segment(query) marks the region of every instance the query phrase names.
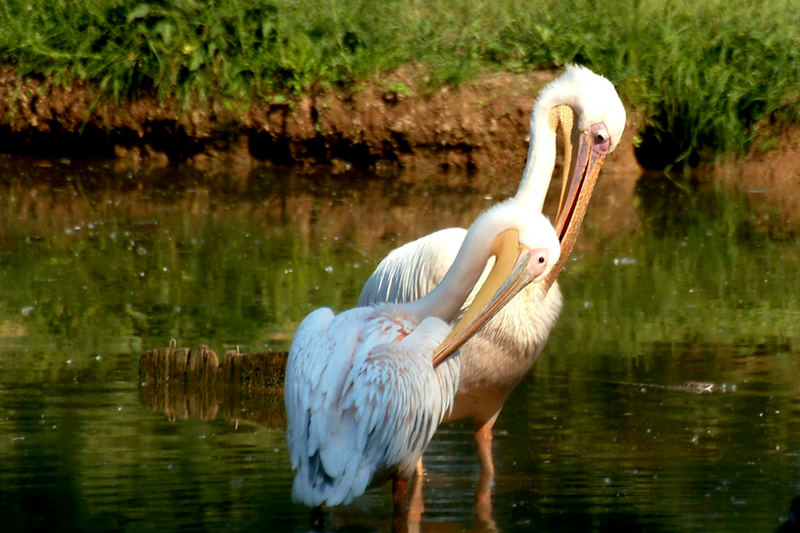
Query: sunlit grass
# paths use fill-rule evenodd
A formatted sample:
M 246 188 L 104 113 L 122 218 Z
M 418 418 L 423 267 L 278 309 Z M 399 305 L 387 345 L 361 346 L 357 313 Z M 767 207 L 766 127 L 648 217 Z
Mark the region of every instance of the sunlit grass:
M 491 69 L 523 70 L 557 67 L 573 62 L 587 65 L 613 79 L 632 108 L 643 110 L 646 126 L 641 136 L 661 148 L 654 156 L 660 164 L 688 163 L 720 154 L 739 153 L 751 143 L 760 126 L 783 121 L 800 121 L 800 4 L 789 0 L 759 2 L 625 0 L 602 6 L 587 0 L 568 2 L 501 0 L 458 0 L 451 2 L 337 0 L 302 2 L 287 0 L 220 0 L 209 2 L 189 0 L 96 0 L 78 3 L 46 0 L 5 0 L 0 7 L 5 29 L 0 34 L 0 62 L 15 65 L 21 73 L 46 75 L 68 82 L 77 78 L 89 80 L 112 98 L 134 97 L 144 91 L 190 103 L 213 97 L 243 104 L 264 99 L 283 99 L 308 90 L 352 85 L 403 65 L 414 65 L 423 85 L 457 84 Z

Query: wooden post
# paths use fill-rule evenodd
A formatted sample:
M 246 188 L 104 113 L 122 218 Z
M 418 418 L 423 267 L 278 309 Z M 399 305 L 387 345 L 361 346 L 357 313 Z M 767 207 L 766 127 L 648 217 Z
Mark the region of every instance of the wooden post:
M 168 347 L 154 349 L 141 354 L 139 370 L 140 382 L 140 403 L 165 414 L 171 419 L 182 418 L 215 419 L 220 412 L 226 417 L 237 421 L 242 420 L 273 428 L 285 429 L 285 416 L 283 402 L 283 383 L 288 352 L 266 352 L 242 353 L 237 350 L 229 351 L 221 358 L 206 346 L 198 346 L 190 348 L 178 348 L 176 341 L 171 341 Z

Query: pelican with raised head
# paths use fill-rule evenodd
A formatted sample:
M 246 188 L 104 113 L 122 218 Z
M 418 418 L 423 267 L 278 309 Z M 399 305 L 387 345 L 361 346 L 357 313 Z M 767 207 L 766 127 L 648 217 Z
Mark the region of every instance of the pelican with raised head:
M 492 453 L 492 428 L 509 394 L 531 368 L 543 348 L 561 310 L 562 298 L 557 285 L 548 290 L 555 280 L 572 250 L 599 172 L 605 158 L 619 143 L 625 124 L 625 111 L 614 87 L 608 80 L 582 67 L 572 66 L 540 92 L 530 119 L 530 145 L 527 161 L 515 200 L 531 211 L 541 212 L 555 166 L 557 132 L 562 131 L 565 158 L 561 195 L 555 227 L 561 243 L 560 259 L 545 281 L 530 285 L 515 298 L 460 350 L 461 369 L 458 389 L 452 410 L 444 420 L 471 418 L 474 422 L 477 452 L 483 474 L 491 476 L 494 472 Z M 411 301 L 422 297 L 438 284 L 452 263 L 467 232 L 461 228 L 449 228 L 433 233 L 395 249 L 379 264 L 362 289 L 358 305 Z
M 408 481 L 438 425 L 452 407 L 459 379 L 460 357 L 450 357 L 461 344 L 529 282 L 541 282 L 557 261 L 560 253 L 559 239 L 550 223 L 542 214 L 530 211 L 513 198 L 485 211 L 470 228 L 452 265 L 437 287 L 424 297 L 408 303 L 357 307 L 335 315 L 328 307 L 315 310 L 301 322 L 292 341 L 285 375 L 285 401 L 288 423 L 287 437 L 292 467 L 296 472 L 292 492 L 293 500 L 312 506 L 344 504 L 363 493 L 370 484 L 393 477 L 395 503 L 403 505 Z M 467 313 L 451 328 L 450 324 L 481 276 L 490 258 L 496 257 L 493 268 Z

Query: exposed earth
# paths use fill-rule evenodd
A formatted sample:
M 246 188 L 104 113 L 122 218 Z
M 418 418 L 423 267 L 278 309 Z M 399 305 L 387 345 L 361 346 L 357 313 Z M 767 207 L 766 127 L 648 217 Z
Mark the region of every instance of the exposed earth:
M 443 87 L 430 94 L 419 94 L 415 73 L 400 69 L 376 82 L 364 83 L 347 90 L 332 90 L 300 97 L 291 102 L 271 103 L 246 108 L 215 100 L 190 109 L 175 102 L 146 97 L 116 105 L 98 97 L 97 92 L 80 80 L 70 85 L 33 77 L 20 77 L 11 66 L 0 70 L 0 151 L 16 155 L 67 158 L 112 158 L 120 168 L 145 169 L 175 163 L 187 164 L 205 171 L 245 174 L 254 166 L 266 162 L 303 165 L 330 165 L 333 173 L 354 167 L 413 166 L 435 165 L 440 170 L 468 171 L 488 176 L 504 173 L 519 176 L 527 154 L 528 120 L 538 91 L 557 74 L 549 71 L 522 74 L 502 72 L 479 78 L 457 87 Z M 756 143 L 745 158 L 706 166 L 701 175 L 739 185 L 745 190 L 767 195 L 777 205 L 792 227 L 800 222 L 800 127 L 794 126 L 767 142 Z M 628 176 L 635 183 L 644 170 L 635 156 L 633 137 L 642 127 L 636 111 L 629 108 L 628 125 L 621 144 L 605 165 L 606 171 Z

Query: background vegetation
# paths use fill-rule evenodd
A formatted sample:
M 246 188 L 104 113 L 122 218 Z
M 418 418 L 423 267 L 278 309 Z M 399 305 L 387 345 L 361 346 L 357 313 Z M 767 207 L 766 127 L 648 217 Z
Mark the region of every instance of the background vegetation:
M 313 193 L 313 177 L 262 175 L 265 189 L 226 194 L 181 185 L 173 192 L 115 190 L 119 181 L 91 186 L 85 170 L 75 169 L 71 183 L 31 189 L 30 185 L 0 187 L 0 351 L 17 345 L 31 348 L 29 369 L 45 372 L 53 366 L 40 352 L 89 361 L 97 353 L 136 353 L 178 339 L 187 346 L 205 342 L 220 351 L 239 345 L 243 351 L 287 348 L 299 321 L 313 309 L 327 305 L 338 311 L 352 306 L 367 275 L 388 251 L 411 237 L 391 238 L 398 224 L 412 227 L 410 234 L 424 232 L 406 218 L 404 204 L 386 190 L 371 191 L 365 180 L 355 180 L 351 186 L 321 186 Z M 547 347 L 555 353 L 570 353 L 588 346 L 605 347 L 607 352 L 636 357 L 658 345 L 657 353 L 679 351 L 686 345 L 797 350 L 800 345 L 800 235 L 777 233 L 763 212 L 755 211 L 745 196 L 711 187 L 688 191 L 665 179 L 650 178 L 641 185 L 634 200 L 640 205 L 641 227 L 620 228 L 616 234 L 603 236 L 589 216 L 581 240 L 595 245 L 579 251 L 561 278 L 566 307 Z M 476 197 L 475 206 L 464 200 L 458 208 L 480 209 L 480 191 L 418 195 L 415 216 L 424 223 L 434 224 L 418 213 L 431 212 L 452 224 L 446 205 L 454 198 Z M 363 219 L 377 220 L 379 211 L 385 220 L 363 229 Z M 287 181 L 296 191 L 281 189 Z
M 119 100 L 149 91 L 196 105 L 211 97 L 227 99 L 233 105 L 245 105 L 257 100 L 284 100 L 305 91 L 357 84 L 364 79 L 377 79 L 389 69 L 412 64 L 422 73 L 420 83 L 432 87 L 445 83 L 455 84 L 494 69 L 528 70 L 557 67 L 572 62 L 584 64 L 608 76 L 619 86 L 624 99 L 646 118 L 641 137 L 660 149 L 653 155 L 664 164 L 689 163 L 720 154 L 743 152 L 762 131 L 787 121 L 800 122 L 800 6 L 795 0 L 746 1 L 622 0 L 603 6 L 588 0 L 561 2 L 546 0 L 456 0 L 452 1 L 390 0 L 326 0 L 301 2 L 296 0 L 89 0 L 75 3 L 64 0 L 1 0 L 0 63 L 12 65 L 21 73 L 53 77 L 68 82 L 81 78 L 96 84 L 107 97 Z

